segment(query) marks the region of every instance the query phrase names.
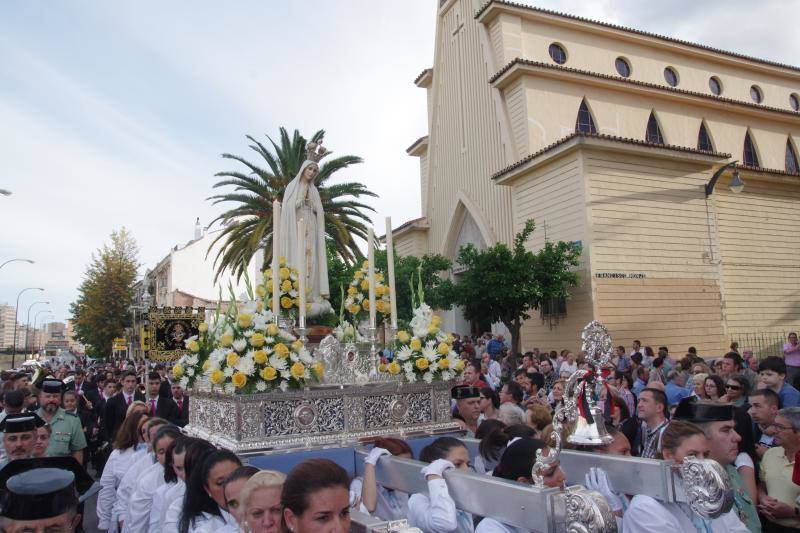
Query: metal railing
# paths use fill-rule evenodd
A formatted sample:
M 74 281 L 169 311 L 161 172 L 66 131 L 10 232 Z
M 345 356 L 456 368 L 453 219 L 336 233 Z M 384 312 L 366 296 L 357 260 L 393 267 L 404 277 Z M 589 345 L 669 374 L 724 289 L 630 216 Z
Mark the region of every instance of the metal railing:
M 755 357 L 761 359 L 770 356 L 776 356 L 783 357 L 783 346 L 787 341 L 788 332 L 758 332 L 743 334 L 733 337 L 733 341 L 738 342 L 739 346 L 739 354 L 743 353 L 743 350 L 752 349 Z

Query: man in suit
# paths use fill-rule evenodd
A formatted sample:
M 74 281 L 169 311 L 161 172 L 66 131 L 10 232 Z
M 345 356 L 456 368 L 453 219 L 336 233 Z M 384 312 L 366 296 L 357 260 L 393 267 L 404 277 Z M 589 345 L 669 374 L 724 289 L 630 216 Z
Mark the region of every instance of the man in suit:
M 147 377 L 147 397 L 145 400 L 148 410 L 148 414 L 152 417 L 160 417 L 174 424 L 178 424 L 180 417 L 178 407 L 174 400 L 168 397 L 159 394 L 162 383 L 161 377 L 157 371 L 151 371 Z
M 67 387 L 67 390 L 73 388 L 80 402 L 80 410 L 92 410 L 94 405 L 99 400 L 99 391 L 96 385 L 86 379 L 86 373 L 82 368 L 78 368 L 75 372 L 74 377 L 74 381 L 72 385 Z
M 173 401 L 178 405 L 179 421 L 175 424 L 181 427 L 185 426 L 188 422 L 189 418 L 189 397 L 185 394 L 183 389 L 179 383 L 174 382 L 171 388 Z
M 137 389 L 137 379 L 135 371 L 126 371 L 122 377 L 122 391 L 107 401 L 103 418 L 104 435 L 109 441 L 113 441 L 119 427 L 124 420 L 127 413 L 128 408 L 133 401 L 145 401 L 144 396 Z

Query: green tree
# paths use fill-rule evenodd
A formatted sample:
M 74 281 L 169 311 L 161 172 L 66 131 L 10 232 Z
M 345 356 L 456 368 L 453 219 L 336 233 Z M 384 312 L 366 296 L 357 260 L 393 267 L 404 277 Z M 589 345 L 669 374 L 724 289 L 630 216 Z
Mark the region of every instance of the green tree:
M 109 244 L 105 244 L 92 255 L 92 259 L 86 270 L 83 281 L 78 289 L 78 299 L 69 306 L 74 320 L 75 335 L 78 340 L 87 345 L 89 354 L 94 356 L 105 357 L 111 353 L 113 338 L 123 336 L 125 327 L 130 325 L 130 315 L 129 308 L 133 300 L 133 284 L 135 283 L 139 266 L 138 255 L 138 246 L 132 236 L 124 227 L 111 233 Z
M 449 288 L 447 299 L 452 304 L 461 306 L 467 319 L 485 322 L 502 322 L 511 333 L 512 353 L 518 353 L 520 348 L 520 331 L 523 321 L 530 318 L 529 313 L 556 299 L 569 297 L 569 287 L 577 285 L 579 277 L 572 269 L 578 265 L 581 251 L 575 244 L 566 242 L 546 242 L 544 247 L 536 253 L 526 250 L 524 245 L 535 229 L 534 220 L 528 220 L 523 230 L 515 236 L 512 249 L 502 242 L 480 252 L 472 245 L 461 247 L 456 261 L 466 269 L 458 280 Z
M 215 259 L 218 277 L 223 270 L 230 269 L 239 276 L 259 248 L 263 248 L 265 265 L 271 261 L 272 249 L 272 204 L 275 199 L 281 201 L 286 187 L 299 171 L 306 156 L 307 141 L 296 129 L 291 137 L 285 128 L 280 128 L 279 144 L 267 137 L 272 146 L 272 150 L 251 136 L 245 136 L 252 143 L 249 147 L 262 159 L 256 164 L 240 156 L 224 153 L 221 157 L 242 163 L 248 171 L 220 171 L 216 176 L 226 178 L 214 184 L 214 188 L 233 186 L 232 191 L 210 196 L 214 204 L 229 202 L 237 205 L 218 216 L 211 222 L 221 221 L 224 228 L 212 243 L 224 242 Z M 378 196 L 359 182 L 329 183 L 336 172 L 362 162 L 362 158 L 351 154 L 323 161 L 315 180 L 325 214 L 325 226 L 326 240 L 334 245 L 337 254 L 349 266 L 364 257 L 353 237 L 367 238 L 367 224 L 371 221 L 366 210 L 375 211 L 372 207 L 358 201 L 363 196 Z M 324 130 L 319 130 L 311 137 L 310 142 L 320 142 L 324 136 Z

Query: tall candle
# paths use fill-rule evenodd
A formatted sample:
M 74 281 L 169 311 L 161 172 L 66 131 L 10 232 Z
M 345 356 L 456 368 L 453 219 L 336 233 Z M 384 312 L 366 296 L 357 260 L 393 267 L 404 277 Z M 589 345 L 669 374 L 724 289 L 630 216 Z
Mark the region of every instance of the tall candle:
M 394 256 L 391 217 L 386 217 L 385 221 L 386 229 L 386 245 L 388 269 L 388 279 L 391 307 L 391 327 L 396 330 L 397 328 L 397 311 L 395 285 Z
M 368 271 L 369 293 L 369 325 L 372 329 L 376 327 L 376 303 L 375 280 L 374 255 L 374 231 L 371 226 L 368 231 Z
M 301 218 L 298 222 L 297 234 L 298 242 L 298 290 L 299 294 L 298 301 L 299 312 L 298 325 L 301 329 L 305 327 L 306 319 L 306 277 L 307 273 L 306 260 L 306 247 L 305 224 L 304 219 Z
M 273 276 L 272 289 L 272 310 L 276 323 L 280 314 L 280 280 L 279 271 L 280 267 L 279 260 L 279 230 L 281 214 L 281 204 L 277 199 L 273 201 L 273 219 L 272 250 L 273 254 L 272 261 L 272 272 Z

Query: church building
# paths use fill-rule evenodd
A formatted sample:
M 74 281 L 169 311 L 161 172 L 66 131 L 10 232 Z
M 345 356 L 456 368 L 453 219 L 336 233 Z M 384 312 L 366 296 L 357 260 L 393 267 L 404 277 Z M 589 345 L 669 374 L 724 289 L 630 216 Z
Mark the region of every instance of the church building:
M 461 245 L 471 243 L 480 249 L 498 242 L 509 243 L 529 218 L 538 225 L 527 245 L 535 252 L 547 239 L 570 241 L 581 244 L 580 283 L 565 302 L 553 302 L 526 322 L 522 331 L 522 349 L 578 349 L 580 328 L 595 318 L 608 326 L 616 344 L 629 345 L 634 338 L 652 346 L 666 345 L 680 357 L 691 344 L 703 355 L 722 355 L 731 340 L 800 329 L 800 68 L 579 17 L 500 0 L 438 0 L 434 62 L 414 82 L 427 92 L 428 132 L 406 150 L 420 160 L 421 216 L 392 230 L 398 254 L 438 253 L 454 260 Z M 447 329 L 466 334 L 473 327 L 455 309 L 444 314 Z

